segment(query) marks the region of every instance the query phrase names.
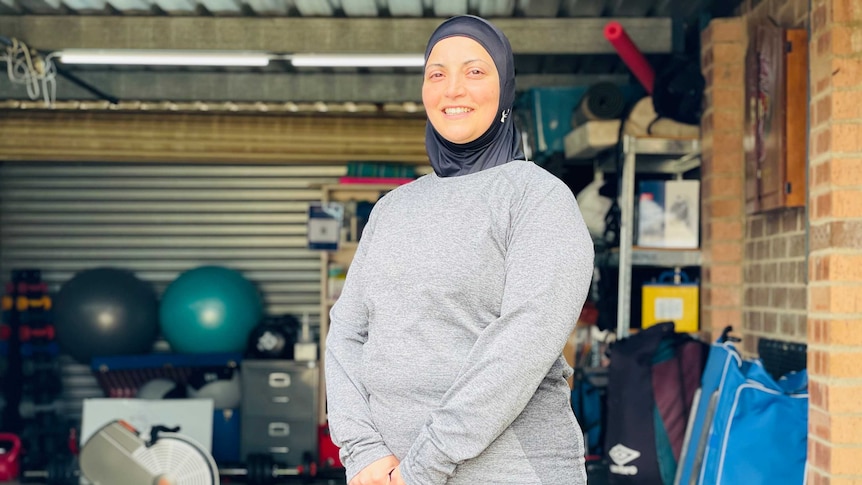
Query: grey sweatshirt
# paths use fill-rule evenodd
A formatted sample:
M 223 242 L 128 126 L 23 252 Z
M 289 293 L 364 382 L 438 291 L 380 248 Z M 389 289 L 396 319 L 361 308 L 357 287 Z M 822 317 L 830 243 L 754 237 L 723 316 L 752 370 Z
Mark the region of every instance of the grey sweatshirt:
M 340 450 L 348 480 L 372 462 L 392 453 L 401 461 L 401 472 L 408 485 L 459 484 L 586 484 L 582 434 L 571 409 L 569 388 L 565 380 L 572 372 L 561 354 L 586 298 L 593 271 L 594 247 L 570 188 L 533 162 L 515 161 L 469 175 L 441 178 L 432 173 L 390 192 L 375 205 L 350 268 L 341 296 L 331 310 L 331 326 L 326 342 L 325 369 L 331 437 Z

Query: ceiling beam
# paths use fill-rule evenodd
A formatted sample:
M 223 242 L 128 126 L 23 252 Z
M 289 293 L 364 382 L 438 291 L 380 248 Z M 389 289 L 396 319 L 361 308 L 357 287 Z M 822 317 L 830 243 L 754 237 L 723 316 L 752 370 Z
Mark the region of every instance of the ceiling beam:
M 0 17 L 0 35 L 17 38 L 38 49 L 49 51 L 73 48 L 112 49 L 160 49 L 247 50 L 289 54 L 298 52 L 339 53 L 422 53 L 430 33 L 444 20 L 437 18 L 300 18 L 290 17 L 268 18 L 73 16 L 22 15 Z M 603 28 L 611 18 L 499 18 L 492 21 L 508 35 L 515 54 L 614 54 L 613 47 L 603 38 Z M 668 18 L 622 18 L 617 20 L 623 25 L 634 42 L 646 55 L 672 52 L 672 21 Z
M 126 71 L 111 72 L 79 71 L 74 75 L 92 86 L 122 101 L 168 101 L 301 102 L 352 102 L 359 103 L 414 102 L 421 103 L 421 74 L 309 74 L 267 73 L 170 72 Z M 536 87 L 589 85 L 601 81 L 625 83 L 628 77 L 619 75 L 523 75 L 517 77 L 517 86 L 520 91 Z M 57 100 L 93 100 L 98 98 L 91 93 L 61 77 L 57 77 Z M 0 77 L 0 99 L 29 100 L 25 86 L 5 81 Z

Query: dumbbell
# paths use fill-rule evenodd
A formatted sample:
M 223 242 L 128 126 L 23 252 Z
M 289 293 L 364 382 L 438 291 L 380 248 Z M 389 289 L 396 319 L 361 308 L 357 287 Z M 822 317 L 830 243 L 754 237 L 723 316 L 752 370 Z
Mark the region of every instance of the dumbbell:
M 24 296 L 18 296 L 16 303 L 16 309 L 20 312 L 26 311 L 32 309 L 37 309 L 50 310 L 52 303 L 50 296 L 45 295 L 35 298 Z
M 18 281 L 16 286 L 7 286 L 7 291 L 10 293 L 16 289 L 18 294 L 47 293 L 47 283 L 39 281 L 40 277 L 36 276 L 31 278 L 27 278 L 27 281 Z
M 246 467 L 228 468 L 219 468 L 219 475 L 225 477 L 245 477 L 244 483 L 251 485 L 273 485 L 288 477 L 299 478 L 310 478 L 316 476 L 316 463 L 311 459 L 310 454 L 306 456 L 307 465 L 293 468 L 285 467 L 274 461 L 270 455 L 264 454 L 250 454 L 247 458 L 246 463 Z
M 45 372 L 53 374 L 58 374 L 61 369 L 61 365 L 56 359 L 42 360 L 24 359 L 21 363 L 22 374 L 27 377 L 28 377 Z
M 7 294 L 8 295 L 3 295 L 0 299 L 0 308 L 3 311 L 9 311 L 13 309 L 13 300 L 12 296 Z
M 0 341 L 8 341 L 11 336 L 11 328 L 9 325 L 5 324 L 0 324 Z
M 78 466 L 77 459 L 73 456 L 62 456 L 54 458 L 50 461 L 44 470 L 24 470 L 21 476 L 21 483 L 38 483 L 46 485 L 78 485 L 80 480 L 80 472 Z
M 36 354 L 57 355 L 59 354 L 59 345 L 55 342 L 48 343 L 40 344 L 27 343 L 20 345 L 20 354 L 25 357 L 29 357 Z
M 64 401 L 55 401 L 43 404 L 36 404 L 32 401 L 28 400 L 22 400 L 19 404 L 19 413 L 22 418 L 27 419 L 33 418 L 37 416 L 37 414 L 44 413 L 60 414 L 65 412 L 69 407 Z
M 42 327 L 32 327 L 28 325 L 23 325 L 19 327 L 19 337 L 20 341 L 25 342 L 33 338 L 37 338 L 51 340 L 55 339 L 55 331 L 53 325 L 46 325 Z
M 62 379 L 58 373 L 53 373 L 43 372 L 29 377 L 23 381 L 22 388 L 22 392 L 25 397 L 34 399 L 38 396 L 42 397 L 41 401 L 47 401 L 52 400 L 61 394 L 63 388 L 62 383 Z

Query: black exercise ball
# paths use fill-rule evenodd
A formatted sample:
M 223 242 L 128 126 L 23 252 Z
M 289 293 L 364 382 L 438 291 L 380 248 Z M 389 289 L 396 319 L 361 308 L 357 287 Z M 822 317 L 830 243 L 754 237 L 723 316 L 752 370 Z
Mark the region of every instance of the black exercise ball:
M 130 271 L 112 268 L 97 268 L 82 271 L 62 285 L 54 303 L 54 315 L 56 338 L 62 350 L 80 362 L 89 364 L 93 357 L 123 355 L 146 353 L 150 351 L 158 335 L 158 302 L 156 293 L 152 285 L 141 280 Z

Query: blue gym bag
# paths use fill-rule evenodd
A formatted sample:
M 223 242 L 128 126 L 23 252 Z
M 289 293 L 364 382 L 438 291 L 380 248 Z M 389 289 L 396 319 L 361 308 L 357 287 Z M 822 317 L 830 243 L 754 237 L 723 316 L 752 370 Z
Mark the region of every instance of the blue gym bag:
M 690 419 L 685 446 L 675 482 L 676 485 L 784 484 L 791 485 L 804 483 L 807 452 L 808 408 L 807 374 L 805 370 L 790 373 L 776 380 L 768 373 L 759 359 L 743 359 L 731 343 L 721 340 L 711 346 L 698 397 Z

